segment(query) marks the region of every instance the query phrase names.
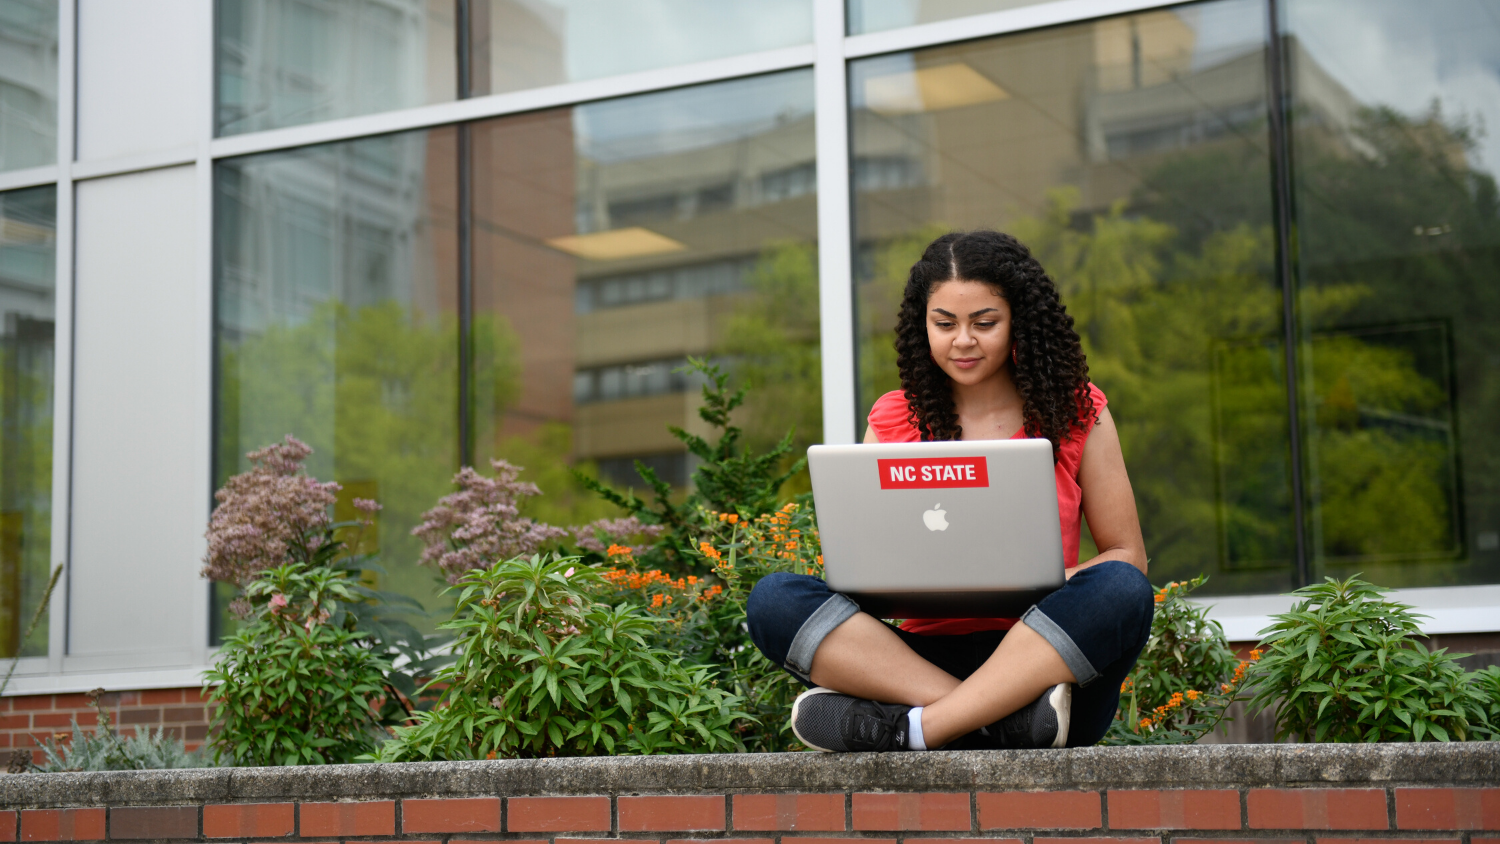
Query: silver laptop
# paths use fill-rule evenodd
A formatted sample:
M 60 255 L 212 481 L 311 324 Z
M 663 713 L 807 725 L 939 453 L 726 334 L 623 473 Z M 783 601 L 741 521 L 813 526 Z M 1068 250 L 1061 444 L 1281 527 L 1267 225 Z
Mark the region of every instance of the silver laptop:
M 1051 443 L 1043 438 L 1004 440 L 811 446 L 808 456 L 827 583 L 833 590 L 849 595 L 868 613 L 882 618 L 1015 617 L 1064 583 L 1064 567 Z

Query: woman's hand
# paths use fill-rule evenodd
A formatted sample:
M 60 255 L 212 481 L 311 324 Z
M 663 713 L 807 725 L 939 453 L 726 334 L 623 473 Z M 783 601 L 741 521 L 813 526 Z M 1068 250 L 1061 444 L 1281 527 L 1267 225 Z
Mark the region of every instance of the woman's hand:
M 1090 433 L 1084 447 L 1078 478 L 1082 493 L 1083 512 L 1099 551 L 1098 555 L 1067 571 L 1065 576 L 1069 578 L 1082 569 L 1104 561 L 1117 560 L 1130 563 L 1146 574 L 1147 560 L 1135 500 L 1124 462 L 1117 430 L 1107 407 L 1100 410 L 1099 420 Z

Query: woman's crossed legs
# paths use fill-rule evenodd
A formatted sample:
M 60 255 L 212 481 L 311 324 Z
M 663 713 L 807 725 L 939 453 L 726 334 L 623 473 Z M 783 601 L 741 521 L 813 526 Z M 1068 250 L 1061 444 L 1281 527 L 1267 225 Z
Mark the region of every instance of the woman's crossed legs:
M 1062 712 L 1068 746 L 1092 745 L 1106 732 L 1118 704 L 1119 688 L 1148 639 L 1154 599 L 1148 580 L 1135 568 L 1123 562 L 1105 562 L 1077 572 L 1061 589 L 1039 602 L 1009 631 L 986 631 L 955 636 L 923 636 L 903 631 L 860 612 L 851 599 L 830 590 L 819 578 L 779 573 L 763 579 L 750 596 L 747 607 L 751 637 L 764 654 L 807 685 L 830 689 L 871 704 L 863 710 L 900 727 L 901 739 L 888 746 L 906 747 L 904 718 L 912 707 L 922 707 L 910 732 L 923 740 L 914 746 L 988 747 L 1025 745 L 1025 739 L 998 729 L 1028 715 L 1028 706 L 1059 684 L 1076 683 L 1069 712 Z

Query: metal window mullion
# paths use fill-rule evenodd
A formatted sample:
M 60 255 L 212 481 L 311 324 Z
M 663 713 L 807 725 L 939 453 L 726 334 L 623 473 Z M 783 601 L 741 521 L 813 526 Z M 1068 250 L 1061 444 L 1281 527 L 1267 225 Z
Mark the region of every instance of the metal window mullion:
M 457 188 L 457 233 L 458 269 L 457 290 L 458 328 L 457 461 L 460 467 L 474 465 L 474 438 L 475 422 L 473 409 L 474 363 L 472 332 L 473 320 L 472 153 L 470 124 L 461 123 L 456 126 Z M 470 0 L 455 0 L 457 81 L 459 100 L 468 99 L 472 94 Z
M 198 496 L 201 524 L 208 525 L 213 505 L 217 422 L 217 368 L 213 255 L 214 209 L 214 175 L 211 149 L 216 115 L 215 17 L 217 3 L 205 3 L 196 5 L 198 38 L 191 47 L 198 68 L 196 96 L 200 110 L 194 154 L 195 196 L 194 266 L 197 324 L 195 341 L 199 348 L 195 378 L 203 400 L 198 410 L 195 450 L 202 494 Z M 197 589 L 191 614 L 195 626 L 191 633 L 196 664 L 207 664 L 211 647 L 214 582 L 210 581 L 205 589 Z M 198 552 L 206 554 L 207 536 L 199 536 Z
M 50 568 L 64 565 L 64 574 L 49 603 L 48 674 L 60 673 L 67 650 L 69 603 L 71 588 L 70 543 L 72 523 L 71 515 L 73 406 L 73 361 L 75 220 L 72 169 L 76 133 L 77 25 L 76 0 L 59 2 L 59 35 L 57 119 L 57 166 L 55 240 L 54 361 L 51 516 Z
M 854 443 L 857 438 L 857 403 L 853 298 L 851 203 L 850 197 L 847 72 L 844 54 L 845 32 L 844 0 L 814 0 L 815 149 L 816 153 L 819 279 L 820 339 L 823 415 L 823 439 L 825 443 Z
M 1291 106 L 1291 95 L 1286 76 L 1286 59 L 1281 28 L 1279 0 L 1266 0 L 1268 36 L 1267 69 L 1270 100 L 1268 107 L 1274 220 L 1276 240 L 1276 272 L 1283 296 L 1283 335 L 1291 474 L 1293 527 L 1297 586 L 1307 585 L 1311 578 L 1306 539 L 1306 502 L 1304 481 L 1302 432 L 1298 373 L 1295 247 L 1292 229 L 1293 205 L 1291 174 L 1291 143 L 1288 118 Z

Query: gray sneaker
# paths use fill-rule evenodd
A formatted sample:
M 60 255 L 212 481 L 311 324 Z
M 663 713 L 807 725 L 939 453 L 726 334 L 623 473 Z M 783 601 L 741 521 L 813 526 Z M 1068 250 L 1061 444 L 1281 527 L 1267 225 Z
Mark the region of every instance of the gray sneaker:
M 1049 689 L 1035 701 L 987 728 L 988 735 L 997 738 L 1001 747 L 1012 749 L 1061 748 L 1066 746 L 1070 723 L 1071 697 L 1071 683 L 1061 683 Z
M 794 700 L 791 717 L 793 731 L 802 742 L 812 749 L 828 752 L 848 752 L 908 750 L 908 713 L 912 707 L 879 703 L 842 694 L 829 689 L 818 687 L 804 692 Z

